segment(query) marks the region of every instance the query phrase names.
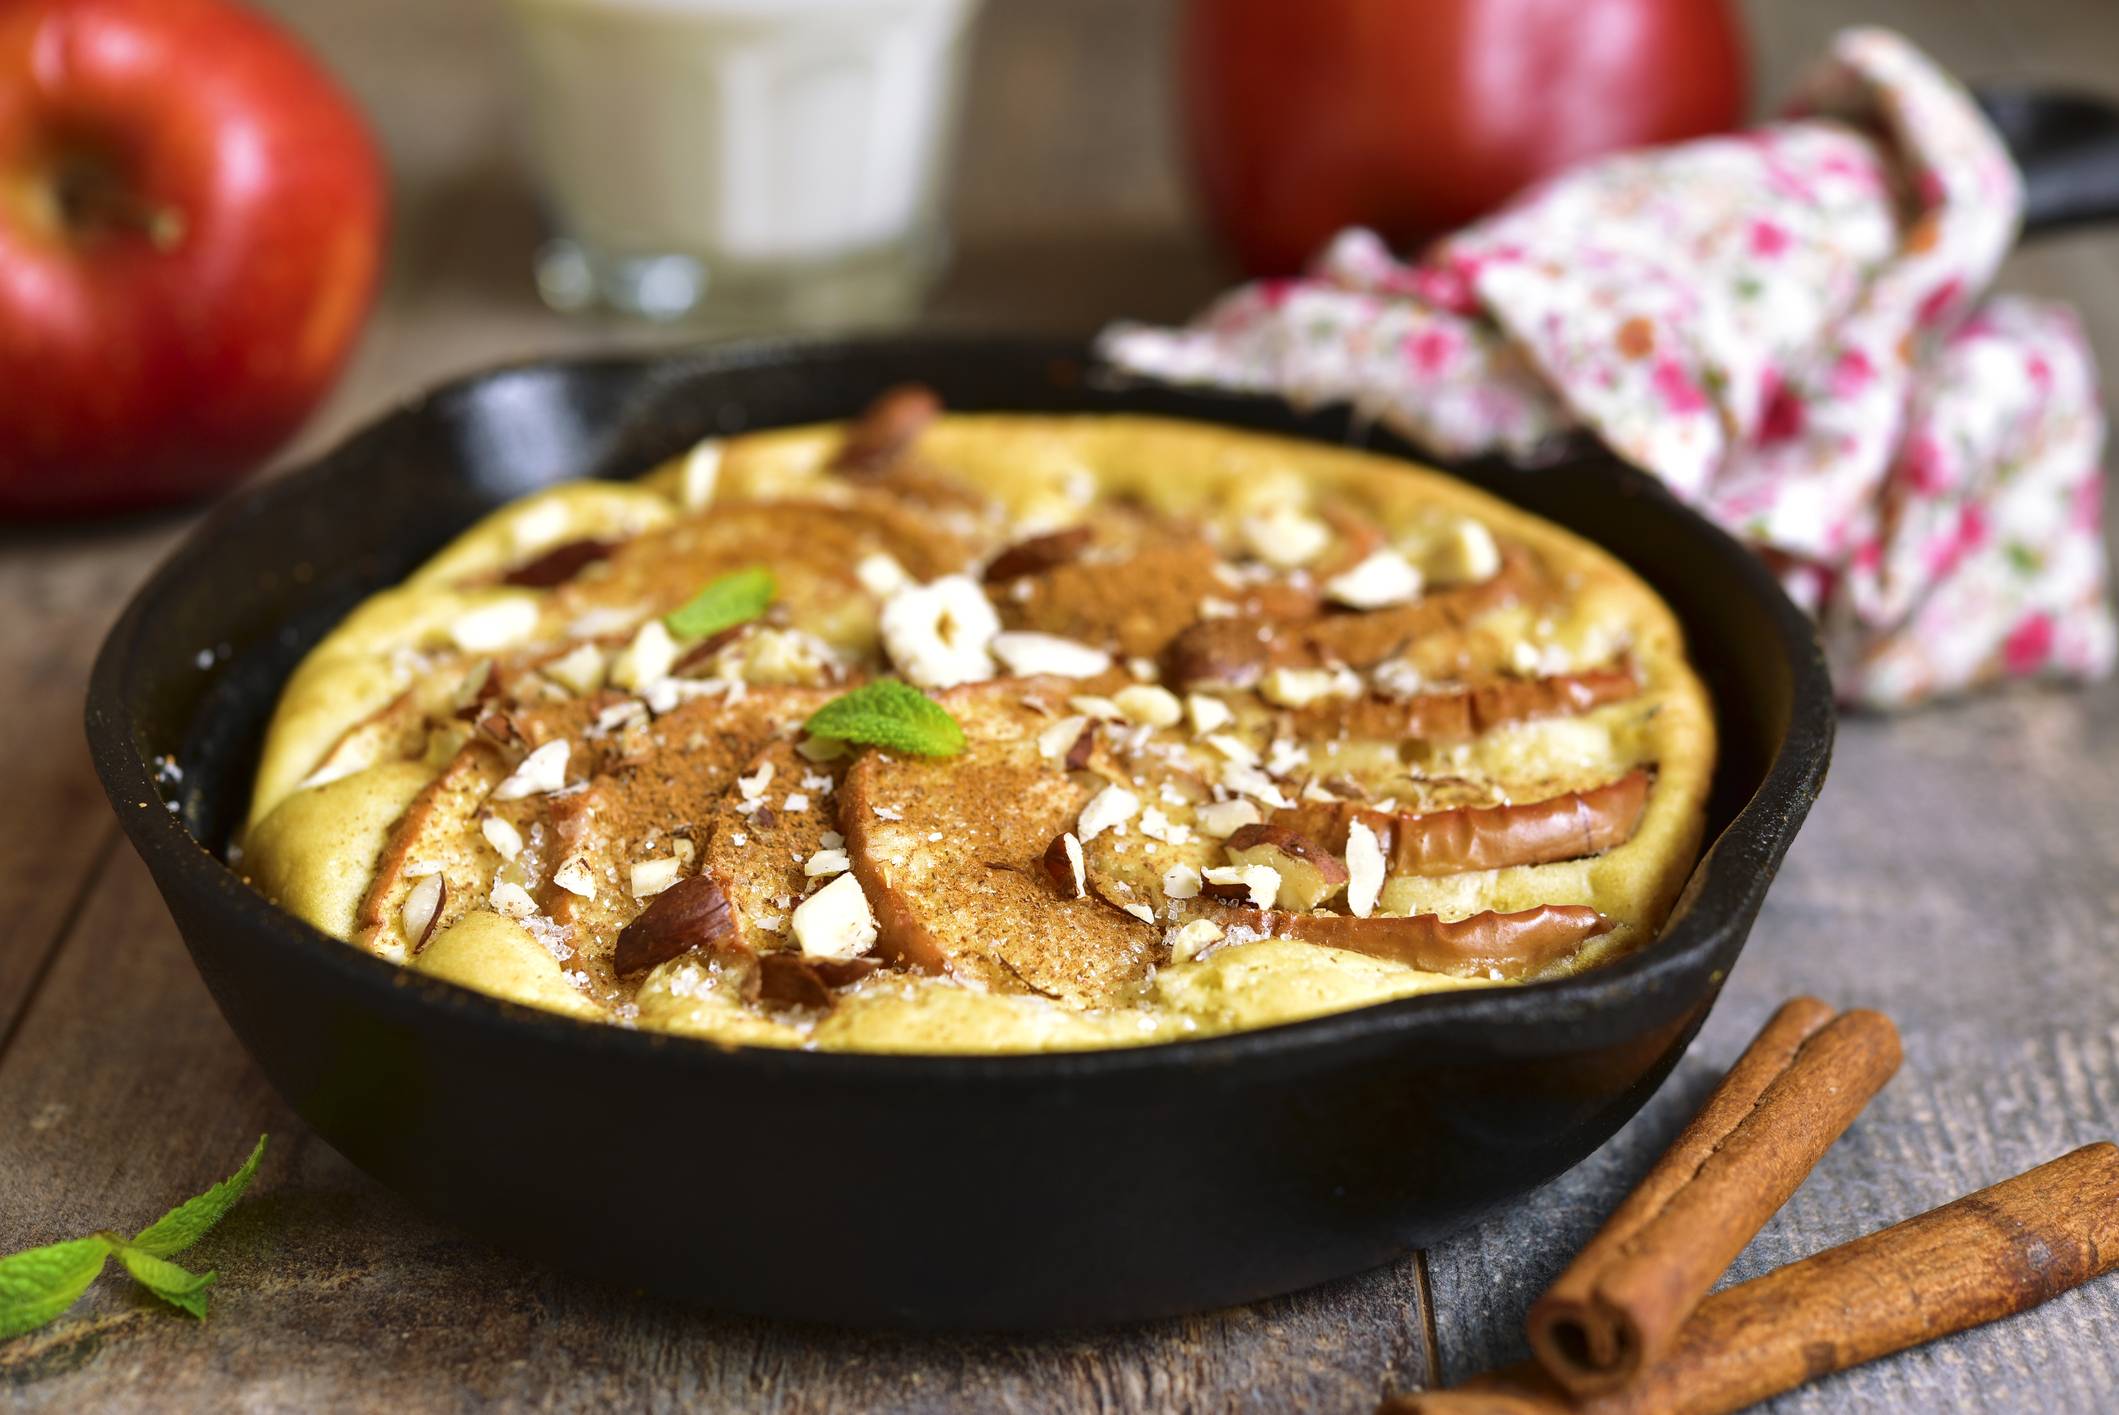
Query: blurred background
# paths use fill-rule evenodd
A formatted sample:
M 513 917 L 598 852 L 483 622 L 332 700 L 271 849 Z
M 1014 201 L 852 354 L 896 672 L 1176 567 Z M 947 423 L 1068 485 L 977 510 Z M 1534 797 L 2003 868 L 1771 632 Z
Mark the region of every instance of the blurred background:
M 986 0 L 971 20 L 951 175 L 941 202 L 953 256 L 916 318 L 923 324 L 1088 333 L 1116 317 L 1172 322 L 1189 316 L 1243 273 L 1205 221 L 1186 156 L 1176 75 L 1180 0 Z M 381 303 L 347 382 L 304 440 L 311 445 L 400 393 L 473 366 L 539 352 L 715 334 L 715 317 L 666 328 L 639 321 L 557 316 L 540 301 L 532 271 L 544 235 L 521 116 L 509 12 L 500 0 L 264 0 L 334 68 L 369 114 L 388 157 L 396 216 Z M 2119 30 L 2101 5 L 2068 0 L 1881 0 L 1855 14 L 1833 0 L 1750 0 L 1738 7 L 1750 47 L 1749 111 L 1767 113 L 1840 27 L 1859 17 L 1898 28 L 1962 76 L 2096 89 L 2119 75 Z M 2095 232 L 2040 245 L 2017 256 L 2001 282 L 2030 293 L 2073 294 L 2119 280 L 2119 237 Z M 2093 346 L 2119 349 L 2119 301 L 2084 302 Z
M 307 45 L 328 75 L 285 53 L 274 91 L 241 91 L 208 56 L 257 41 L 221 34 L 216 0 L 179 0 L 164 24 L 142 0 L 21 0 L 0 35 L 22 53 L 38 19 L 107 12 L 171 37 L 162 72 L 121 72 L 107 43 L 97 63 L 129 87 L 122 112 L 67 98 L 0 120 L 0 133 L 87 135 L 85 162 L 29 148 L 32 202 L 46 173 L 59 219 L 168 242 L 165 279 L 80 239 L 78 267 L 49 266 L 8 293 L 0 365 L 19 385 L 0 415 L 0 511 L 69 515 L 191 499 L 266 454 L 316 449 L 372 410 L 450 374 L 529 355 L 787 329 L 932 325 L 1089 334 L 1112 319 L 1178 323 L 1247 273 L 1287 273 L 1334 228 L 1378 224 L 1402 251 L 1495 205 L 1527 177 L 1607 150 L 1719 131 L 1769 115 L 1847 23 L 1892 26 L 1966 80 L 2095 89 L 2119 71 L 2119 29 L 2109 6 L 2070 0 L 1881 0 L 1854 13 L 1830 0 L 1318 0 L 566 0 L 250 0 Z M 234 115 L 281 145 L 228 236 L 219 273 L 184 264 L 183 219 L 209 184 L 166 135 L 194 117 L 225 136 Z M 2119 304 L 2081 296 L 2112 281 L 2119 239 L 2098 233 L 2036 246 L 2000 278 L 2004 287 L 2081 299 L 2092 346 L 2114 347 Z M 281 266 L 311 264 L 311 292 L 282 291 L 282 331 L 310 313 L 339 323 L 222 428 L 204 427 L 203 403 L 237 403 L 234 369 L 276 359 L 272 314 L 231 310 L 264 297 L 230 273 Z M 381 184 L 390 203 L 376 305 L 363 330 L 358 317 L 366 277 L 330 272 L 316 212 L 347 210 L 346 228 L 379 219 L 356 208 Z M 170 353 L 218 322 L 231 342 L 210 353 Z M 110 354 L 116 343 L 147 348 L 134 365 Z

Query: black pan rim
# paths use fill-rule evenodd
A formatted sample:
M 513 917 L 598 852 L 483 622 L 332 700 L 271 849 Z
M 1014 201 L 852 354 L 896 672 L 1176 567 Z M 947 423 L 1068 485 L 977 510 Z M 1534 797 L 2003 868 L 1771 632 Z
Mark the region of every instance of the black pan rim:
M 91 673 L 85 717 L 92 760 L 121 825 L 161 881 L 173 879 L 232 913 L 229 921 L 266 930 L 378 1006 L 435 1009 L 459 1026 L 503 1029 L 527 1044 L 600 1049 L 663 1066 L 837 1083 L 1034 1085 L 1173 1068 L 1216 1069 L 1361 1044 L 1423 1042 L 1438 1048 L 1474 1045 L 1484 1055 L 1507 1054 L 1512 1032 L 1532 1051 L 1543 1027 L 1595 1019 L 1628 998 L 1680 988 L 1701 969 L 1725 970 L 1777 865 L 1824 780 L 1836 724 L 1829 675 L 1813 626 L 1755 556 L 1648 476 L 1609 457 L 1595 459 L 1617 489 L 1667 502 L 1769 613 L 1792 686 L 1789 720 L 1760 784 L 1695 866 L 1682 914 L 1658 939 L 1627 958 L 1566 979 L 1420 996 L 1243 1032 L 1134 1047 L 996 1055 L 845 1053 L 739 1046 L 562 1017 L 414 973 L 348 946 L 273 906 L 166 810 L 146 758 L 135 748 L 128 700 L 140 644 L 157 606 L 234 524 L 325 484 L 367 438 L 398 419 L 415 418 L 496 380 L 598 370 L 640 377 L 856 356 L 882 359 L 979 350 L 1093 365 L 1092 349 L 1082 341 L 1020 334 L 954 331 L 918 335 L 768 337 L 643 352 L 530 358 L 463 374 L 379 413 L 302 465 L 238 494 L 209 514 L 148 577 L 108 632 Z M 1199 421 L 1224 421 L 1233 408 L 1286 408 L 1277 397 L 1172 389 L 1200 402 Z

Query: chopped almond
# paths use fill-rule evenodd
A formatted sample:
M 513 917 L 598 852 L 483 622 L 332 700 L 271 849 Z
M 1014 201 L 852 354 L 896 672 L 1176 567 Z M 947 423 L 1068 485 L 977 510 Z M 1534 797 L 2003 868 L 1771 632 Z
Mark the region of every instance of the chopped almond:
M 1028 538 L 1006 547 L 989 562 L 983 574 L 984 583 L 996 584 L 1043 572 L 1078 559 L 1094 540 L 1094 532 L 1090 526 L 1080 525 Z
M 620 975 L 639 972 L 692 950 L 736 938 L 737 930 L 726 893 L 710 875 L 700 874 L 675 883 L 658 893 L 652 903 L 618 933 L 611 964 Z
M 794 911 L 791 922 L 795 938 L 805 957 L 845 959 L 864 953 L 877 941 L 878 924 L 862 886 L 854 874 L 845 872 L 805 900 Z
M 1083 897 L 1087 893 L 1084 855 L 1080 839 L 1074 833 L 1068 832 L 1055 837 L 1045 853 L 1043 863 L 1048 875 L 1063 898 L 1074 899 Z
M 1273 908 L 1279 894 L 1281 879 L 1278 871 L 1270 865 L 1243 863 L 1237 865 L 1207 868 L 1202 873 L 1201 893 L 1216 898 L 1248 899 L 1252 905 L 1262 910 Z
M 829 469 L 851 477 L 871 479 L 888 471 L 903 458 L 941 412 L 941 401 L 932 390 L 916 383 L 897 386 L 878 396 L 848 427 L 843 441 L 828 463 Z

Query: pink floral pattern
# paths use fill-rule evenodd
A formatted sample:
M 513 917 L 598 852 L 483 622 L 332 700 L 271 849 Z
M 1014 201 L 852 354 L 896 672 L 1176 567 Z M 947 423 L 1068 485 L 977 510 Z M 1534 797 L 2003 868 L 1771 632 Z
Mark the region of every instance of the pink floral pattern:
M 1614 156 L 1556 176 L 1406 265 L 1365 230 L 1342 232 L 1304 277 L 1241 287 L 1181 331 L 1120 325 L 1101 344 L 1116 365 L 1164 379 L 1279 392 L 1301 403 L 1349 402 L 1448 457 L 1498 452 L 1535 462 L 1565 433 L 1585 428 L 1761 550 L 1821 624 L 1844 698 L 1871 707 L 1903 706 L 2008 676 L 2098 677 L 2116 657 L 2101 526 L 2103 424 L 2093 358 L 2071 311 L 2056 304 L 1984 292 L 2014 238 L 2022 191 L 2004 149 L 1961 87 L 1897 34 L 1865 28 L 1841 34 L 1777 123 L 1745 134 Z

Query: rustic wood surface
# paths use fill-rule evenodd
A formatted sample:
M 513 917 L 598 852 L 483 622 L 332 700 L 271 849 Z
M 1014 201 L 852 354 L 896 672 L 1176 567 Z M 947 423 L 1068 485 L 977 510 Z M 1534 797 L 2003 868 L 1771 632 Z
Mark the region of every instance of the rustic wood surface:
M 110 1278 L 53 1328 L 0 1347 L 0 1402 L 28 1409 L 464 1409 L 485 1406 L 814 1409 L 1367 1409 L 1379 1394 L 1452 1378 L 1519 1353 L 1522 1310 L 1679 1125 L 1773 1005 L 1796 990 L 1887 1009 L 1906 1033 L 1905 1070 L 1737 1265 L 1741 1276 L 1883 1225 L 2119 1129 L 2119 685 L 2077 693 L 2021 693 L 1844 728 L 1834 774 L 1707 1029 L 1662 1094 L 1605 1150 L 1504 1219 L 1392 1267 L 1271 1303 L 1123 1332 L 1024 1340 L 918 1338 L 826 1332 L 686 1312 L 570 1282 L 440 1228 L 365 1179 L 304 1129 L 269 1090 L 216 1015 L 142 869 L 118 840 L 79 745 L 78 706 L 89 655 L 125 595 L 190 522 L 177 516 L 82 533 L 0 532 L 2 739 L 9 746 L 0 866 L 0 1251 L 146 1220 L 229 1169 L 260 1130 L 275 1137 L 254 1194 L 195 1255 L 222 1273 L 208 1324 L 179 1319 Z M 980 29 L 955 215 L 961 257 L 931 311 L 934 322 L 1083 331 L 1114 315 L 1180 318 L 1228 278 L 1187 217 L 1165 96 L 1168 4 L 1134 0 L 993 0 Z M 353 372 L 296 450 L 314 450 L 414 388 L 481 363 L 538 352 L 679 336 L 549 317 L 526 281 L 535 215 L 512 167 L 496 7 L 459 0 L 275 0 L 369 102 L 393 155 L 400 203 L 391 284 Z M 1774 1404 L 1774 1410 L 2106 1410 L 2119 1383 L 2119 1284 L 2109 1280 L 2023 1318 L 1829 1380 Z M 1878 0 L 1866 7 L 1968 74 L 2113 86 L 2119 73 L 2119 9 L 2067 0 Z M 2022 253 L 2007 282 L 2078 302 L 2111 370 L 2119 368 L 2119 236 L 2089 233 Z M 1753 0 L 1762 94 L 1773 95 L 1843 17 L 1828 0 Z

